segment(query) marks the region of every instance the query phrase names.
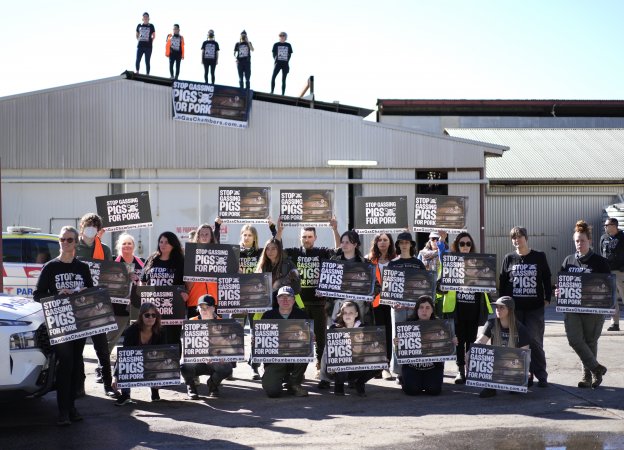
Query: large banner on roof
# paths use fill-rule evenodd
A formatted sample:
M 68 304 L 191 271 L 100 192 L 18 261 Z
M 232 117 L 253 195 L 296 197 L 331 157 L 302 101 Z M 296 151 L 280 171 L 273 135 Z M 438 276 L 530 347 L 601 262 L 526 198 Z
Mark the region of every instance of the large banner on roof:
M 174 119 L 187 122 L 211 124 L 235 128 L 244 128 L 248 126 L 253 91 L 227 86 L 215 85 L 186 81 L 173 81 L 172 88 L 172 114 Z

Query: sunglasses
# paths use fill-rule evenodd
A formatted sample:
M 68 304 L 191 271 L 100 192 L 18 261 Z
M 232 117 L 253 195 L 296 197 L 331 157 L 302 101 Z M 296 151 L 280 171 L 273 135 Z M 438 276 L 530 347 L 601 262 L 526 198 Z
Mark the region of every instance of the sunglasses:
M 156 318 L 157 316 L 157 314 L 155 313 L 145 313 L 144 312 L 143 317 L 147 319 L 152 318 Z
M 459 243 L 459 247 L 472 247 L 472 243 L 469 241 L 460 241 Z
M 66 242 L 70 244 L 74 242 L 76 240 L 73 238 L 59 238 L 59 242 L 63 243 Z
M 430 240 L 436 241 L 440 239 L 437 237 L 430 237 Z
M 609 226 L 610 226 L 615 224 L 609 223 L 608 224 L 604 224 L 604 226 L 605 228 Z

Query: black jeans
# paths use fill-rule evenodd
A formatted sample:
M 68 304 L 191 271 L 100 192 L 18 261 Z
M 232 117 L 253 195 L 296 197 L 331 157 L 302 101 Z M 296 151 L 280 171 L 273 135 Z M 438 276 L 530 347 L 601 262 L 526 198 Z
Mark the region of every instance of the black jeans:
M 169 58 L 169 64 L 170 76 L 175 79 L 177 80 L 179 76 L 180 70 L 181 59 L 181 55 L 171 55 Z M 173 68 L 174 66 L 174 62 L 176 67 L 175 72 L 175 77 Z
M 76 340 L 67 342 L 53 346 L 57 359 L 56 378 L 57 402 L 58 408 L 61 413 L 68 413 L 73 408 L 77 389 L 83 381 L 83 351 L 85 344 L 86 338 Z
M 391 313 L 392 307 L 388 305 L 381 304 L 374 308 L 373 307 L 374 320 L 374 324 L 378 326 L 385 326 L 386 346 L 387 355 L 388 359 L 392 356 L 392 324 Z
M 246 89 L 250 89 L 250 83 L 251 67 L 250 60 L 249 59 L 245 60 L 237 60 L 237 66 L 239 78 L 239 84 L 241 89 L 244 87 L 243 82 L 243 77 L 245 78 L 246 84 Z
M 275 62 L 274 69 L 272 76 L 271 83 L 271 93 L 275 92 L 274 91 L 275 85 L 275 81 L 277 76 L 280 71 L 282 72 L 282 95 L 286 94 L 285 93 L 286 83 L 286 78 L 289 72 L 289 67 L 288 62 L 280 61 Z
M 429 395 L 438 395 L 441 391 L 443 382 L 444 364 L 436 364 L 433 368 L 426 370 L 420 370 L 408 365 L 402 365 L 402 374 L 403 378 L 402 389 L 406 395 L 418 395 L 422 393 Z
M 456 348 L 457 353 L 456 358 L 458 367 L 465 366 L 465 355 L 469 352 L 471 344 L 476 341 L 479 326 L 477 320 L 472 321 L 462 320 L 455 320 L 455 331 L 458 341 L 458 345 Z
M 150 64 L 152 49 L 152 47 L 138 47 L 137 50 L 136 62 L 135 64 L 136 72 L 139 72 L 140 63 L 143 55 L 145 55 L 146 72 L 149 76 L 150 70 Z
M 104 386 L 111 386 L 112 380 L 111 366 L 107 335 L 105 332 L 97 335 L 91 336 L 91 339 L 93 343 L 94 350 L 98 359 L 98 366 L 101 370 Z M 80 362 L 81 382 L 85 379 L 85 373 L 84 362 L 81 358 Z
M 208 83 L 209 73 L 212 72 L 212 80 L 211 84 L 215 84 L 215 77 L 216 61 L 210 60 L 204 60 L 203 64 L 204 66 L 204 77 L 205 83 Z

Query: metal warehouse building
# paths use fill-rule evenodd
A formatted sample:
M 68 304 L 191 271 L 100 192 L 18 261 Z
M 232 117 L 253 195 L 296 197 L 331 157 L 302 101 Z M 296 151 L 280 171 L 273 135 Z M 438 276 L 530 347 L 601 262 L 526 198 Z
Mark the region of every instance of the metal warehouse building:
M 379 100 L 377 117 L 380 122 L 427 132 L 491 143 L 508 147 L 502 158 L 488 158 L 486 165 L 486 177 L 489 181 L 485 202 L 487 251 L 501 256 L 512 250 L 507 233 L 513 225 L 525 225 L 528 229 L 531 247 L 545 251 L 554 273 L 565 256 L 573 252 L 572 231 L 576 220 L 583 219 L 594 226 L 594 247 L 598 248 L 605 206 L 624 201 L 624 101 L 500 100 Z
M 335 189 L 335 210 L 341 231 L 352 224 L 354 195 L 407 195 L 412 218 L 414 194 L 435 188 L 451 195 L 469 196 L 468 225 L 478 240 L 484 236 L 476 230 L 485 230 L 485 157 L 500 157 L 506 147 L 364 120 L 371 111 L 341 105 L 254 93 L 249 128 L 239 129 L 174 121 L 171 114 L 171 81 L 126 73 L 116 77 L 8 97 L 0 98 L 0 143 L 3 227 L 16 224 L 38 227 L 55 233 L 62 225 L 75 222 L 83 213 L 96 210 L 94 197 L 119 192 L 150 191 L 154 228 L 132 231 L 140 243 L 139 252 L 144 257 L 156 246 L 156 237 L 161 231 L 170 230 L 182 235 L 202 222 L 212 222 L 217 212 L 216 202 L 218 186 L 268 186 L 272 187 L 273 213 L 277 217 L 277 198 L 282 187 Z M 229 225 L 223 242 L 237 243 L 240 227 Z M 296 231 L 288 230 L 285 236 L 287 246 L 296 243 Z M 325 229 L 320 235 L 322 245 L 331 245 L 331 233 Z M 260 227 L 262 241 L 270 236 L 266 227 Z M 374 161 L 376 166 L 363 168 L 360 161 Z M 328 166 L 329 159 L 343 161 L 340 166 Z

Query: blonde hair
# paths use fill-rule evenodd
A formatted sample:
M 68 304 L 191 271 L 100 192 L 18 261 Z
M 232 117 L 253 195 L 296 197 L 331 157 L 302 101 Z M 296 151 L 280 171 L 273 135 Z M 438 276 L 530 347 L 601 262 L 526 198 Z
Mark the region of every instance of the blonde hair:
M 121 255 L 122 245 L 123 241 L 129 238 L 132 242 L 134 247 L 136 247 L 136 243 L 134 237 L 128 233 L 127 232 L 123 232 L 118 238 L 115 247 L 117 254 L 117 255 Z
M 515 309 L 507 307 L 508 311 L 509 331 L 509 339 L 507 347 L 513 348 L 517 348 L 518 344 L 518 332 L 516 322 Z M 500 319 L 496 318 L 494 321 L 495 326 L 492 335 L 492 346 L 503 346 L 501 331 Z

